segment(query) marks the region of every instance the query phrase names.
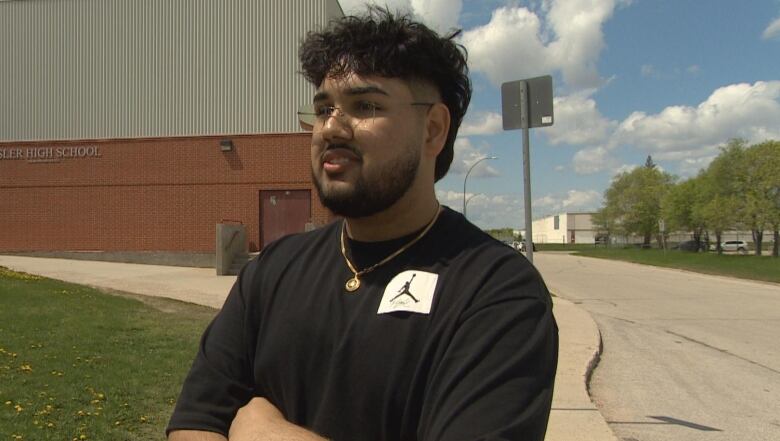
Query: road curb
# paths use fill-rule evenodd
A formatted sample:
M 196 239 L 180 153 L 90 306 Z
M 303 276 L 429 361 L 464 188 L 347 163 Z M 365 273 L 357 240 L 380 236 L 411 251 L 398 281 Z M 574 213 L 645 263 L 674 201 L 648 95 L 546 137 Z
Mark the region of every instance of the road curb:
M 588 312 L 574 303 L 560 297 L 555 297 L 553 311 L 559 327 L 560 348 L 558 368 L 551 415 L 546 440 L 551 441 L 618 441 L 591 398 L 589 389 L 590 379 L 599 363 L 603 347 L 600 330 Z
M 594 371 L 600 362 L 601 360 L 601 354 L 603 351 L 603 341 L 600 330 L 597 325 L 596 329 L 598 333 L 598 346 L 596 350 L 594 350 L 592 355 L 586 367 L 585 376 L 585 385 L 586 391 L 589 397 L 591 396 L 591 392 L 590 388 L 592 376 Z

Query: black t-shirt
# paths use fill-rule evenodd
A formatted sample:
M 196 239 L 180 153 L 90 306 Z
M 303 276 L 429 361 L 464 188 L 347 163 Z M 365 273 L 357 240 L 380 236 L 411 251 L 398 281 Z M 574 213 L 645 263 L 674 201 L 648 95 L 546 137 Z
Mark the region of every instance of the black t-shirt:
M 480 230 L 446 207 L 425 237 L 391 261 L 360 277 L 361 286 L 355 293 L 346 292 L 345 283 L 352 275 L 340 251 L 341 221 L 315 231 L 285 237 L 266 247 L 259 256 L 244 267 L 219 314 L 204 333 L 196 359 L 186 380 L 168 428 L 205 430 L 226 434 L 236 411 L 254 396 L 266 397 L 289 421 L 333 440 L 543 440 L 549 416 L 558 351 L 558 338 L 550 296 L 538 272 L 523 256 Z M 410 240 L 413 236 L 377 243 L 347 242 L 351 260 L 359 270 L 376 263 Z

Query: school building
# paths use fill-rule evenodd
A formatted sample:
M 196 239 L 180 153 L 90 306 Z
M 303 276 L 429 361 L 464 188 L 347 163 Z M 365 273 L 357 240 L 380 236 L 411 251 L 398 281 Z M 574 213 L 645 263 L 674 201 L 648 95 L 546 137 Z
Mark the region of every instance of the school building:
M 330 222 L 332 216 L 319 202 L 310 178 L 310 135 L 299 128 L 296 111 L 300 105 L 311 101 L 314 90 L 298 72 L 297 47 L 304 36 L 344 14 L 337 0 L 135 0 L 0 0 L 0 171 L 0 253 L 37 253 L 212 267 L 217 252 L 217 225 L 240 226 L 244 250 L 252 253 L 278 237 Z

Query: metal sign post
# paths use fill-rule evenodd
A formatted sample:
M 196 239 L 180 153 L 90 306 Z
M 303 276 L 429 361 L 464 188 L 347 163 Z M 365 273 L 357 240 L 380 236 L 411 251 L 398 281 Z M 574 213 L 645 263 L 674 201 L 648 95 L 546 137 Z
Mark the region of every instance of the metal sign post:
M 502 83 L 502 108 L 503 130 L 523 129 L 523 162 L 525 221 L 525 240 L 526 255 L 529 261 L 533 264 L 533 243 L 531 195 L 529 129 L 535 127 L 552 126 L 553 120 L 552 78 L 547 76 Z
M 526 237 L 524 238 L 526 246 L 526 258 L 533 264 L 533 256 L 534 248 L 533 243 L 531 193 L 530 164 L 530 155 L 529 146 L 530 140 L 529 131 L 528 98 L 528 87 L 527 82 L 523 81 L 520 92 L 520 96 L 522 135 L 523 172 L 524 192 L 525 227 Z

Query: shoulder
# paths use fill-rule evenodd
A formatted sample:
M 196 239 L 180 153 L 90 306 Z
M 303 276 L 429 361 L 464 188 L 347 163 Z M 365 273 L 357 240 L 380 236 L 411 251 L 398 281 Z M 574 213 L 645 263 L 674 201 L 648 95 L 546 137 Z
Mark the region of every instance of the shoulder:
M 445 207 L 442 216 L 441 228 L 436 231 L 436 238 L 442 252 L 449 256 L 453 261 L 467 261 L 472 264 L 479 265 L 500 266 L 505 264 L 532 267 L 525 257 L 514 248 L 494 238 L 470 222 L 461 214 Z
M 335 249 L 333 242 L 338 240 L 341 226 L 341 222 L 335 221 L 327 225 L 308 232 L 298 233 L 285 236 L 274 241 L 263 247 L 258 255 L 247 263 L 240 277 L 254 281 L 260 275 L 266 275 L 270 273 L 277 273 L 297 262 L 316 262 L 324 257 L 320 255 L 326 250 Z
M 537 300 L 545 304 L 550 304 L 550 294 L 539 272 L 522 254 L 512 247 L 494 238 L 471 223 L 460 214 L 450 209 L 446 209 L 442 214 L 442 228 L 436 232 L 436 243 L 447 262 L 450 277 L 456 285 L 462 288 L 462 292 L 471 292 L 473 305 L 485 302 L 499 302 L 511 299 Z

